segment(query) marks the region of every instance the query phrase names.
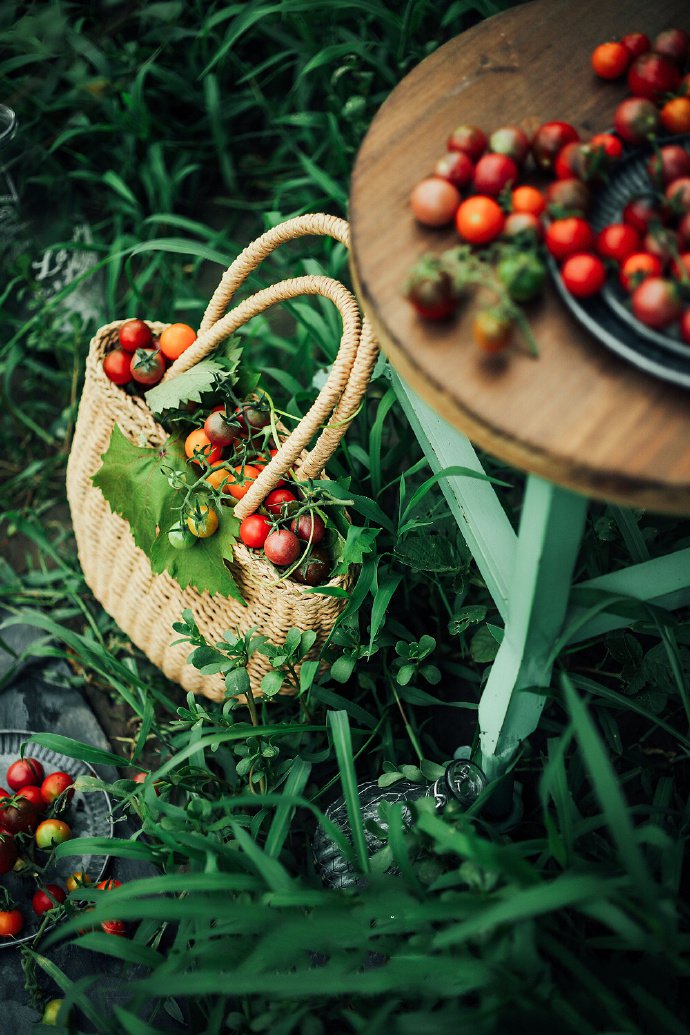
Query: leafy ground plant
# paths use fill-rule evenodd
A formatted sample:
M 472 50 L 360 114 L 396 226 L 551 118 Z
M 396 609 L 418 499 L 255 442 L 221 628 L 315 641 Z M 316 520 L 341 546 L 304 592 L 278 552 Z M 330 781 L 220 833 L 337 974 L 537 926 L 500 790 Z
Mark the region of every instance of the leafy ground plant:
M 310 642 L 307 628 L 274 645 L 229 630 L 218 644 L 200 639 L 193 615 L 180 615 L 179 628 L 198 667 L 223 673 L 229 693 L 222 705 L 186 697 L 136 652 L 93 600 L 79 570 L 64 495 L 64 479 L 87 345 L 94 326 L 130 315 L 197 324 L 223 269 L 245 243 L 286 216 L 319 209 L 344 215 L 354 153 L 378 105 L 403 75 L 437 45 L 507 4 L 309 0 L 88 5 L 60 0 L 22 5 L 10 1 L 1 10 L 3 95 L 21 121 L 11 168 L 26 222 L 36 213 L 67 251 L 97 260 L 50 301 L 37 278 L 30 236 L 12 250 L 0 295 L 3 312 L 0 492 L 2 603 L 12 621 L 30 622 L 46 635 L 33 652 L 61 656 L 107 727 L 122 777 L 109 788 L 118 810 L 140 822 L 140 835 L 91 845 L 92 851 L 150 861 L 157 875 L 102 894 L 82 889 L 63 906 L 66 921 L 26 953 L 27 985 L 38 1001 L 63 996 L 75 1030 L 107 1033 L 326 1032 L 447 1033 L 454 1030 L 602 1033 L 687 1032 L 688 894 L 684 854 L 687 837 L 689 614 L 632 613 L 632 627 L 561 649 L 542 725 L 515 763 L 525 805 L 522 822 L 500 835 L 482 809 L 434 811 L 431 799 L 420 801 L 409 829 L 398 806 L 388 808 L 381 852 L 369 860 L 356 792 L 361 781 L 431 773 L 475 736 L 477 701 L 501 636 L 501 621 L 398 405 L 381 361 L 362 409 L 329 468 L 354 516 L 346 547 L 360 570 L 344 614 L 318 659 L 294 666 Z M 297 418 L 306 411 L 336 354 L 339 322 L 324 302 L 297 300 L 239 333 L 278 406 Z M 577 567 L 583 579 L 690 544 L 687 522 L 593 504 Z M 109 955 L 121 994 L 115 1007 L 104 999 L 93 974 L 73 984 L 51 961 L 51 945 L 66 937 Z M 317 272 L 348 279 L 342 247 L 300 242 L 253 277 L 249 289 L 281 277 Z M 340 894 L 323 888 L 310 849 L 320 824 L 368 882 Z M 487 456 L 483 459 L 513 523 L 519 520 L 523 479 Z M 256 649 L 271 652 L 269 694 L 244 704 L 246 659 Z M 346 799 L 352 839 L 328 825 L 326 808 L 340 794 Z M 67 308 L 87 283 L 97 290 L 97 312 Z M 87 745 L 51 740 L 57 750 L 95 761 Z M 125 923 L 127 938 L 92 929 L 100 919 Z M 71 240 L 80 214 L 91 223 L 91 241 Z M 135 769 L 151 773 L 141 785 L 129 779 Z M 85 922 L 80 902 L 95 905 Z

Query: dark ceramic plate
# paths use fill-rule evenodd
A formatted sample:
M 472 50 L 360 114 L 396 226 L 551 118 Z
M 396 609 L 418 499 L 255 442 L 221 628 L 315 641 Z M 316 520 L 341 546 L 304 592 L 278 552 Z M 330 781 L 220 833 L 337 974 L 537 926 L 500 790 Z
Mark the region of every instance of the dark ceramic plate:
M 557 289 L 563 301 L 583 326 L 604 345 L 631 363 L 651 374 L 690 389 L 690 347 L 683 343 L 677 331 L 659 332 L 641 325 L 632 314 L 628 299 L 615 278 L 610 277 L 601 293 L 589 299 L 577 299 L 564 288 L 555 262 L 549 257 L 549 263 Z M 644 166 L 651 151 L 636 149 L 634 153 L 621 160 L 605 186 L 595 196 L 590 221 L 595 232 L 612 223 L 621 221 L 623 208 L 632 197 L 649 192 L 651 186 Z M 659 141 L 662 145 L 671 142 L 679 144 L 690 152 L 690 134 Z
M 49 861 L 44 874 L 46 883 L 56 883 L 62 885 L 69 874 L 77 870 L 84 870 L 94 883 L 101 881 L 109 857 L 82 854 L 78 852 L 79 837 L 113 837 L 112 807 L 110 799 L 104 791 L 98 791 L 87 794 L 75 793 L 73 800 L 63 817 L 72 829 L 75 856 Z M 0 949 L 17 945 L 30 940 L 39 928 L 40 920 L 33 912 L 31 898 L 37 886 L 33 878 L 23 878 L 13 872 L 0 876 L 0 884 L 6 887 L 24 915 L 24 926 L 18 938 L 0 940 Z M 76 778 L 81 775 L 99 776 L 91 765 L 38 745 L 30 744 L 25 754 L 42 762 L 46 773 L 57 770 L 64 770 Z M 8 766 L 19 757 L 22 743 L 32 735 L 28 731 L 0 731 L 0 786 L 4 786 L 5 776 Z

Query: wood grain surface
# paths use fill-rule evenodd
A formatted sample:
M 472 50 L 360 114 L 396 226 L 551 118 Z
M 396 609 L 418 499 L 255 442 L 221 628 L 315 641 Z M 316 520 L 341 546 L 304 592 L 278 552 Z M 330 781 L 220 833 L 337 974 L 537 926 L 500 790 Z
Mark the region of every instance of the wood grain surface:
M 584 138 L 611 125 L 615 107 L 627 91 L 623 83 L 603 83 L 591 70 L 590 53 L 597 44 L 630 31 L 655 32 L 674 25 L 690 28 L 690 6 L 686 0 L 629 0 L 534 0 L 483 22 L 437 50 L 402 81 L 379 110 L 357 156 L 351 187 L 352 273 L 360 299 L 391 362 L 409 384 L 443 416 L 484 449 L 511 464 L 591 496 L 667 512 L 690 514 L 690 393 L 646 374 L 611 353 L 576 322 L 552 289 L 527 311 L 541 355 L 533 360 L 522 347 L 497 362 L 481 356 L 470 339 L 471 307 L 464 307 L 455 322 L 434 325 L 419 319 L 401 293 L 410 266 L 426 251 L 439 253 L 459 242 L 454 230 L 428 230 L 415 223 L 408 205 L 410 191 L 432 168 L 454 126 L 467 121 L 488 131 L 513 122 L 532 132 L 543 120 L 564 119 L 576 125 Z

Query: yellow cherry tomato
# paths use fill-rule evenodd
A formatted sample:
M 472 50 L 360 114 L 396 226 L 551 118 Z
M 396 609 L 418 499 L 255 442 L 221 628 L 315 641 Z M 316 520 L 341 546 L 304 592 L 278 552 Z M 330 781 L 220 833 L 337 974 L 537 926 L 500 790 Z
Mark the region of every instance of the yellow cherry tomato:
M 198 538 L 209 538 L 215 533 L 218 527 L 219 521 L 217 514 L 206 505 L 201 505 L 195 513 L 187 518 L 187 525 L 191 533 Z

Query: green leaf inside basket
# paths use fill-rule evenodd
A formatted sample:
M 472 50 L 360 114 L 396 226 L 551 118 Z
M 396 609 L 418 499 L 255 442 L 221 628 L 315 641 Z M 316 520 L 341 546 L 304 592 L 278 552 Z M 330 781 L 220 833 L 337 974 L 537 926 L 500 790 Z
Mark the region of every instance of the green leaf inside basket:
M 209 539 L 199 540 L 187 550 L 175 550 L 168 541 L 168 531 L 178 520 L 182 494 L 171 486 L 164 470 L 176 472 L 186 482 L 191 478 L 182 442 L 175 437 L 168 439 L 164 445 L 156 448 L 134 446 L 115 425 L 102 465 L 93 477 L 93 484 L 100 489 L 113 511 L 128 521 L 135 544 L 148 555 L 154 573 L 166 571 L 184 588 L 191 586 L 198 590 L 231 597 L 245 603 L 234 578 L 228 567 L 239 530 L 239 522 L 230 507 L 219 507 L 219 530 Z

